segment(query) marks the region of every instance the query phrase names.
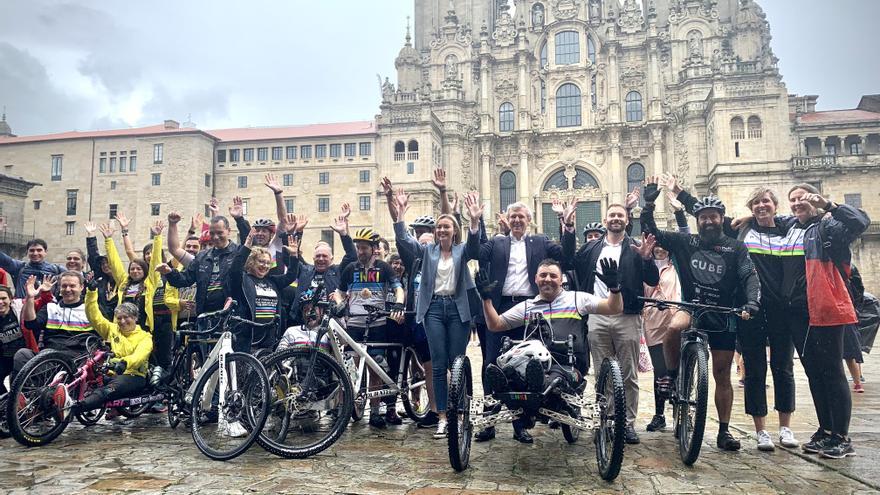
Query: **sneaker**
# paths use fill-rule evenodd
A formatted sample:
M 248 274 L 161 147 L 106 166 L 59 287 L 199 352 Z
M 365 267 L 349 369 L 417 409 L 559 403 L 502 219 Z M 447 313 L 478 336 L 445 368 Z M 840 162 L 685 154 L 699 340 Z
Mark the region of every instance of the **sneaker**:
M 864 384 L 865 382 L 866 384 L 866 380 L 863 374 L 862 376 L 861 374 L 860 378 L 860 382 Z
M 222 433 L 226 436 L 233 438 L 238 438 L 246 436 L 248 433 L 247 429 L 242 426 L 240 422 L 236 421 L 232 422 L 227 422 L 223 420 L 219 422 L 219 428 Z
M 864 393 L 865 390 L 861 382 L 856 382 L 853 387 L 853 392 L 856 393 Z
M 494 439 L 496 436 L 496 430 L 494 426 L 490 426 L 482 430 L 477 433 L 474 438 L 476 442 L 485 442 Z
M 432 437 L 435 439 L 442 439 L 447 437 L 448 428 L 448 424 L 446 420 L 439 420 L 436 430 Z
M 799 446 L 799 442 L 795 439 L 794 435 L 791 429 L 787 427 L 781 427 L 779 433 L 779 443 L 784 447 L 791 448 L 795 448 Z
M 417 428 L 429 428 L 434 426 L 439 423 L 439 415 L 433 411 L 429 411 L 422 420 L 417 423 Z
M 660 431 L 665 429 L 666 425 L 665 416 L 661 415 L 654 415 L 650 423 L 646 427 L 646 431 L 651 432 Z
M 489 364 L 486 369 L 486 379 L 489 386 L 489 390 L 499 393 L 505 393 L 510 391 L 509 383 L 503 371 L 496 364 Z
M 393 425 L 401 425 L 403 421 L 399 415 L 394 407 L 388 407 L 385 416 L 385 423 Z
M 624 434 L 624 439 L 626 444 L 640 444 L 640 439 L 637 434 L 632 424 L 628 424 L 625 429 Z
M 834 434 L 826 444 L 824 448 L 820 452 L 820 456 L 824 458 L 835 459 L 840 459 L 856 454 L 851 443 L 851 439 L 849 438 Z
M 729 431 L 723 431 L 718 433 L 716 444 L 719 449 L 727 451 L 737 451 L 741 449 L 741 444 L 739 440 L 734 437 Z
M 67 392 L 66 388 L 63 384 L 57 386 L 53 394 L 52 398 L 55 408 L 56 419 L 60 422 L 63 422 L 66 418 L 69 412 L 72 401 Z
M 387 426 L 386 422 L 383 416 L 377 412 L 371 412 L 369 421 L 369 425 L 372 427 L 382 429 L 386 428 Z
M 827 443 L 831 441 L 831 435 L 820 428 L 811 437 L 810 441 L 802 445 L 802 451 L 806 453 L 816 454 L 823 450 L 826 447 Z
M 544 370 L 540 362 L 535 359 L 531 359 L 527 364 L 525 373 L 527 390 L 533 393 L 538 393 L 543 392 L 544 382 Z
M 757 447 L 759 451 L 768 452 L 774 451 L 775 447 L 769 434 L 766 430 L 761 430 L 757 432 Z

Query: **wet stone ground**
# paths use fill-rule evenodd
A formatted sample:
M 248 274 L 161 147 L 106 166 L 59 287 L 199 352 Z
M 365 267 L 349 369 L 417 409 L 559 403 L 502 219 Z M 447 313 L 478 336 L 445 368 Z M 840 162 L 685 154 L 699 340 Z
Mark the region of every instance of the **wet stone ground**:
M 128 492 L 161 493 L 376 493 L 424 495 L 446 493 L 743 493 L 756 494 L 879 493 L 877 436 L 880 430 L 875 419 L 880 410 L 880 372 L 872 373 L 870 357 L 865 369 L 867 393 L 854 398 L 853 437 L 860 456 L 840 461 L 818 462 L 816 458 L 780 449 L 768 454 L 756 451 L 750 419 L 742 413 L 742 389 L 736 389 L 734 433 L 743 440 L 744 449 L 737 453 L 722 453 L 713 446 L 717 423 L 710 420 L 706 432 L 707 442 L 696 465 L 689 468 L 681 464 L 671 432 L 643 433 L 644 425 L 650 418 L 651 397 L 643 390 L 639 427 L 643 443 L 627 448 L 621 474 L 614 483 L 603 482 L 597 473 L 594 450 L 589 436 L 584 434 L 576 445 L 566 444 L 560 431 L 540 425 L 534 429 L 535 443 L 526 447 L 512 440 L 510 425 L 500 426 L 498 438 L 491 442 L 473 445 L 470 469 L 456 474 L 449 465 L 445 441 L 432 439 L 430 430 L 419 430 L 410 422 L 378 432 L 362 423 L 353 424 L 333 448 L 307 460 L 287 460 L 274 457 L 255 445 L 243 456 L 225 463 L 210 461 L 195 448 L 188 430 L 170 430 L 163 415 L 147 415 L 122 425 L 107 422 L 85 429 L 74 422 L 62 436 L 47 448 L 25 449 L 10 439 L 0 441 L 0 493 L 111 493 Z M 797 361 L 799 411 L 793 427 L 803 442 L 816 427 L 808 390 L 800 365 Z M 776 421 L 771 415 L 767 423 L 775 439 Z M 650 372 L 640 380 L 649 392 Z M 715 416 L 710 399 L 710 416 Z

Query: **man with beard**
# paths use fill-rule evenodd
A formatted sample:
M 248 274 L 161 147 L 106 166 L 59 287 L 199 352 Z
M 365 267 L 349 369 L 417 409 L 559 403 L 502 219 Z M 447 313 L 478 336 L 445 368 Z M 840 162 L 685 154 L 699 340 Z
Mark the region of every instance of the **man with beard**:
M 731 307 L 741 298 L 746 301 L 739 316 L 746 320 L 759 312 L 760 283 L 755 269 L 744 244 L 723 234 L 725 207 L 719 199 L 713 196 L 707 196 L 693 205 L 692 210 L 697 219 L 699 235 L 659 231 L 654 220 L 654 202 L 659 195 L 658 178 L 653 176 L 647 182 L 644 195 L 646 203 L 641 216 L 643 230 L 656 236 L 657 244 L 670 252 L 678 267 L 682 290 L 682 300 L 712 305 Z M 712 371 L 715 382 L 715 403 L 720 423 L 717 444 L 719 449 L 730 451 L 740 450 L 741 444 L 728 430 L 733 398 L 733 389 L 730 382 L 731 368 L 736 340 L 735 323 L 730 317 L 713 312 L 703 316 L 697 326 L 707 331 L 712 360 Z M 673 319 L 664 338 L 663 347 L 668 376 L 658 381 L 661 394 L 669 394 L 677 376 L 680 356 L 680 335 L 689 323 L 687 318 L 678 317 Z
M 532 218 L 532 212 L 525 203 L 517 202 L 508 206 L 505 219 L 510 228 L 509 235 L 497 235 L 481 244 L 479 261 L 482 266 L 489 265 L 488 280 L 497 282 L 489 297 L 498 314 L 502 314 L 521 302 L 534 298 L 538 293 L 538 287 L 535 281 L 539 264 L 546 258 L 562 260 L 562 247 L 543 235 L 529 235 L 528 231 Z M 522 331 L 510 330 L 499 332 L 486 332 L 486 362 L 491 363 L 496 361 L 500 354 L 503 337 L 507 336 L 513 339 L 522 339 Z M 513 422 L 514 432 L 514 439 L 522 443 L 533 443 L 533 439 L 526 429 L 523 423 L 518 420 Z M 486 441 L 495 437 L 495 428 L 491 426 L 475 435 L 477 442 Z M 490 386 L 483 380 L 484 389 Z
M 624 305 L 623 314 L 593 315 L 588 319 L 588 338 L 591 356 L 594 362 L 600 365 L 606 357 L 615 357 L 620 365 L 626 390 L 627 412 L 627 425 L 625 431 L 625 441 L 629 444 L 638 444 L 640 440 L 633 425 L 638 412 L 639 387 L 637 374 L 640 345 L 641 311 L 644 303 L 637 298 L 644 295 L 644 286 L 656 286 L 659 281 L 659 272 L 653 260 L 654 237 L 648 233 L 643 242 L 638 245 L 626 232 L 628 224 L 628 212 L 624 205 L 610 204 L 607 209 L 603 222 L 606 232 L 596 240 L 585 244 L 575 253 L 576 235 L 573 218 L 576 205 L 569 205 L 563 215 L 563 260 L 573 260 L 571 267 L 575 269 L 580 289 L 601 298 L 608 297 L 609 289 L 601 276 L 603 270 L 599 260 L 612 259 L 619 265 L 619 283 Z

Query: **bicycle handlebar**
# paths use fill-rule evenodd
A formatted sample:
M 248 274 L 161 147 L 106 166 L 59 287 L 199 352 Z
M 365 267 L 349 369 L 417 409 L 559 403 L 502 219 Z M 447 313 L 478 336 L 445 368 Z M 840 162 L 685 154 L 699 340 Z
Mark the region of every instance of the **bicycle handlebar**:
M 367 316 L 371 316 L 380 317 L 384 316 L 386 317 L 390 316 L 394 312 L 387 310 L 383 309 L 376 306 L 370 305 L 364 305 L 363 307 L 367 312 Z M 403 311 L 402 313 L 405 315 L 414 315 L 417 313 L 414 311 Z
M 642 297 L 637 298 L 643 302 L 654 306 L 661 310 L 669 309 L 670 306 L 678 307 L 692 314 L 696 312 L 704 313 L 709 312 L 725 314 L 733 314 L 738 315 L 745 309 L 702 304 L 701 303 L 678 301 L 671 301 Z

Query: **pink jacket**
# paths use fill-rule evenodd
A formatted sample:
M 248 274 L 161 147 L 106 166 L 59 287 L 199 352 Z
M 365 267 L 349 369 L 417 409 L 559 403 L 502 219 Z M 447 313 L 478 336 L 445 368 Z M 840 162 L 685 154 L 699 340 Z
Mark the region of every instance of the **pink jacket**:
M 659 270 L 661 280 L 654 288 L 645 284 L 645 297 L 673 301 L 681 301 L 681 292 L 679 279 L 674 266 L 671 262 Z M 675 311 L 667 310 L 661 311 L 653 307 L 645 307 L 642 312 L 645 339 L 648 346 L 661 344 L 668 324 Z

